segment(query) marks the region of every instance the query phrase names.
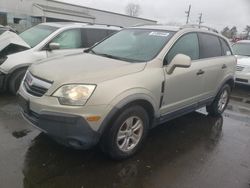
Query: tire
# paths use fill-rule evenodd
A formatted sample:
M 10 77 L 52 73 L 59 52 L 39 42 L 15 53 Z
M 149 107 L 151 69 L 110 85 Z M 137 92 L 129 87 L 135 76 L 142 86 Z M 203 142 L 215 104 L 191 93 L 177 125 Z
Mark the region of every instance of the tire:
M 22 80 L 25 75 L 26 71 L 26 69 L 20 69 L 18 70 L 13 73 L 12 74 L 9 81 L 9 92 L 14 95 L 16 95 L 22 81 Z
M 206 107 L 207 112 L 211 115 L 214 116 L 218 116 L 222 114 L 225 110 L 228 104 L 230 98 L 231 88 L 228 84 L 225 84 L 221 89 L 215 98 L 212 104 Z
M 147 135 L 149 127 L 150 120 L 147 112 L 140 106 L 128 106 L 125 110 L 121 111 L 115 119 L 110 123 L 110 128 L 105 131 L 102 137 L 100 144 L 102 149 L 104 153 L 108 154 L 112 159 L 118 160 L 125 159 L 135 154 L 142 145 Z M 120 138 L 117 137 L 119 132 Z

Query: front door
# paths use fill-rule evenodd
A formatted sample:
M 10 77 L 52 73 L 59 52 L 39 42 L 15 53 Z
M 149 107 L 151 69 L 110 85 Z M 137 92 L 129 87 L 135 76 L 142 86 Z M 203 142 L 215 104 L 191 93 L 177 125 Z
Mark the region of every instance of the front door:
M 165 74 L 165 88 L 163 100 L 162 102 L 161 113 L 163 115 L 180 110 L 184 110 L 197 105 L 198 101 L 202 100 L 202 84 L 204 76 L 204 72 L 203 71 L 202 66 L 199 62 L 199 43 L 198 38 L 196 33 L 188 33 L 181 37 L 173 46 L 170 50 L 165 58 L 165 66 L 164 70 Z M 173 73 L 169 75 L 166 71 L 166 67 L 177 54 L 183 54 L 187 55 L 191 57 L 192 61 L 191 67 L 187 68 L 176 68 Z
M 76 29 L 72 29 L 64 31 L 54 38 L 50 43 L 58 43 L 60 46 L 60 48 L 55 50 L 47 51 L 47 57 L 50 57 L 64 55 L 81 52 L 83 52 L 82 36 L 81 29 L 77 28 Z M 48 48 L 47 46 L 46 48 Z

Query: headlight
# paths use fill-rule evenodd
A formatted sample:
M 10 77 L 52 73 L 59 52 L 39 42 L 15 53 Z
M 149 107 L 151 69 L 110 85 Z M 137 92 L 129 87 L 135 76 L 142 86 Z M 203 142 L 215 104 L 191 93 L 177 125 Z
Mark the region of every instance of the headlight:
M 0 57 L 0 65 L 1 65 L 7 60 L 7 56 L 3 57 Z
M 60 104 L 64 105 L 79 106 L 84 105 L 92 94 L 96 87 L 95 85 L 87 85 L 73 84 L 71 85 L 65 85 L 58 89 L 53 95 L 55 97 L 57 97 L 60 103 Z

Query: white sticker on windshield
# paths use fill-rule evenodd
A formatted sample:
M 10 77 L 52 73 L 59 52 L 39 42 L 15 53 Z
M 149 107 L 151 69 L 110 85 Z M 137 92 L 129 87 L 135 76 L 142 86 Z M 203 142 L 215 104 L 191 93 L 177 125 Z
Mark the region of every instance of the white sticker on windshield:
M 148 34 L 151 36 L 156 36 L 165 37 L 169 36 L 169 33 L 163 32 L 152 32 Z

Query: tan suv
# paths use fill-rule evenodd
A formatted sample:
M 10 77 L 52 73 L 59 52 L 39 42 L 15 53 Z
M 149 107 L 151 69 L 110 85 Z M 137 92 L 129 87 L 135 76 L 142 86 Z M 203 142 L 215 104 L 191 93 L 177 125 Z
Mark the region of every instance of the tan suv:
M 221 115 L 228 104 L 230 92 L 234 85 L 234 76 L 236 65 L 236 60 L 226 39 L 214 31 L 206 28 L 196 28 L 195 26 L 173 27 L 155 25 L 128 28 L 121 31 L 82 53 L 56 58 L 37 64 L 32 65 L 27 72 L 19 91 L 22 114 L 26 120 L 62 144 L 79 149 L 85 149 L 99 143 L 104 152 L 108 153 L 113 159 L 122 159 L 133 155 L 139 148 L 145 139 L 149 129 L 169 120 L 183 115 L 205 106 L 210 115 Z

